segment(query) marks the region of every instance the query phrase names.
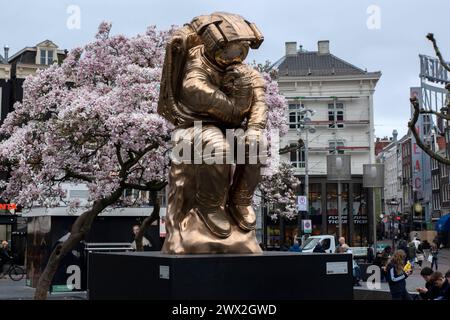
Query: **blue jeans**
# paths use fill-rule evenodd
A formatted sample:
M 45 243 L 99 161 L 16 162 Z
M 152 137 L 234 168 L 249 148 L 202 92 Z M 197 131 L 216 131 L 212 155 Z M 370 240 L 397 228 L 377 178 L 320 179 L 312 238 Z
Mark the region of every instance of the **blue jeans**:
M 432 259 L 431 268 L 432 270 L 434 265 L 436 268 L 436 272 L 438 269 L 438 262 L 437 264 L 438 258 L 433 257 Z

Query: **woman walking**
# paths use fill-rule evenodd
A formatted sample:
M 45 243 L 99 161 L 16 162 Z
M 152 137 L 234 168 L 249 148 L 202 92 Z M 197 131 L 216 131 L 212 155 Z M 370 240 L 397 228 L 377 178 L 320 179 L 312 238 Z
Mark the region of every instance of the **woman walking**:
M 420 242 L 417 247 L 416 253 L 417 257 L 417 261 L 420 269 L 422 268 L 423 261 L 425 260 L 424 249 L 423 251 L 423 246 L 422 242 Z M 421 240 L 417 239 L 418 240 L 420 241 Z
M 386 268 L 386 278 L 387 278 L 391 294 L 393 300 L 413 300 L 409 294 L 406 289 L 406 279 L 412 272 L 412 270 L 404 271 L 406 255 L 403 250 L 397 250 L 392 257 Z
M 436 272 L 438 269 L 438 257 L 439 251 L 438 247 L 436 243 L 433 243 L 431 249 L 430 254 L 432 258 L 431 261 L 431 268 L 432 270 L 434 265 L 435 267 Z

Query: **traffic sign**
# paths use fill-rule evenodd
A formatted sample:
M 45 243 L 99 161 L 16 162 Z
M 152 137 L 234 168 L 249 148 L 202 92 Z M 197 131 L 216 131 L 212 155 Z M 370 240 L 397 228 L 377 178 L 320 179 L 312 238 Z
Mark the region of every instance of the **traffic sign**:
M 308 211 L 308 207 L 307 198 L 306 196 L 298 196 L 297 206 L 299 211 Z
M 302 220 L 303 232 L 306 233 L 311 233 L 312 231 L 312 221 L 307 219 L 308 220 Z

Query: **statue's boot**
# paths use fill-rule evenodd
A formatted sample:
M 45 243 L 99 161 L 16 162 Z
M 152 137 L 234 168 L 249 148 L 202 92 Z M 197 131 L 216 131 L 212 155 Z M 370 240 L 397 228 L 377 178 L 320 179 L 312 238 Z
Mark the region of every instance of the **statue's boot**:
M 230 165 L 218 164 L 209 165 L 203 164 L 198 165 L 194 165 L 196 171 L 197 191 L 196 195 L 197 211 L 202 220 L 211 232 L 218 237 L 223 238 L 227 238 L 231 232 L 231 226 L 225 210 L 225 206 L 228 196 L 230 176 Z
M 250 231 L 255 229 L 256 221 L 256 216 L 252 206 L 252 200 L 254 192 L 260 180 L 260 165 L 237 165 L 234 175 L 230 193 L 229 209 L 232 216 L 243 231 Z

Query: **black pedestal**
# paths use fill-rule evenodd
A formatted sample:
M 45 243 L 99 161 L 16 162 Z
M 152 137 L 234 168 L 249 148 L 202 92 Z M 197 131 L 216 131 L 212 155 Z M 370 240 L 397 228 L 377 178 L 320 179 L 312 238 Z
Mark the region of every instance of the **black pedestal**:
M 210 300 L 259 299 L 264 300 L 297 299 L 353 299 L 353 288 L 351 254 L 304 254 L 285 252 L 267 252 L 255 255 L 169 255 L 156 252 L 140 252 L 138 253 L 93 253 L 89 255 L 88 276 L 88 299 L 105 299 Z

